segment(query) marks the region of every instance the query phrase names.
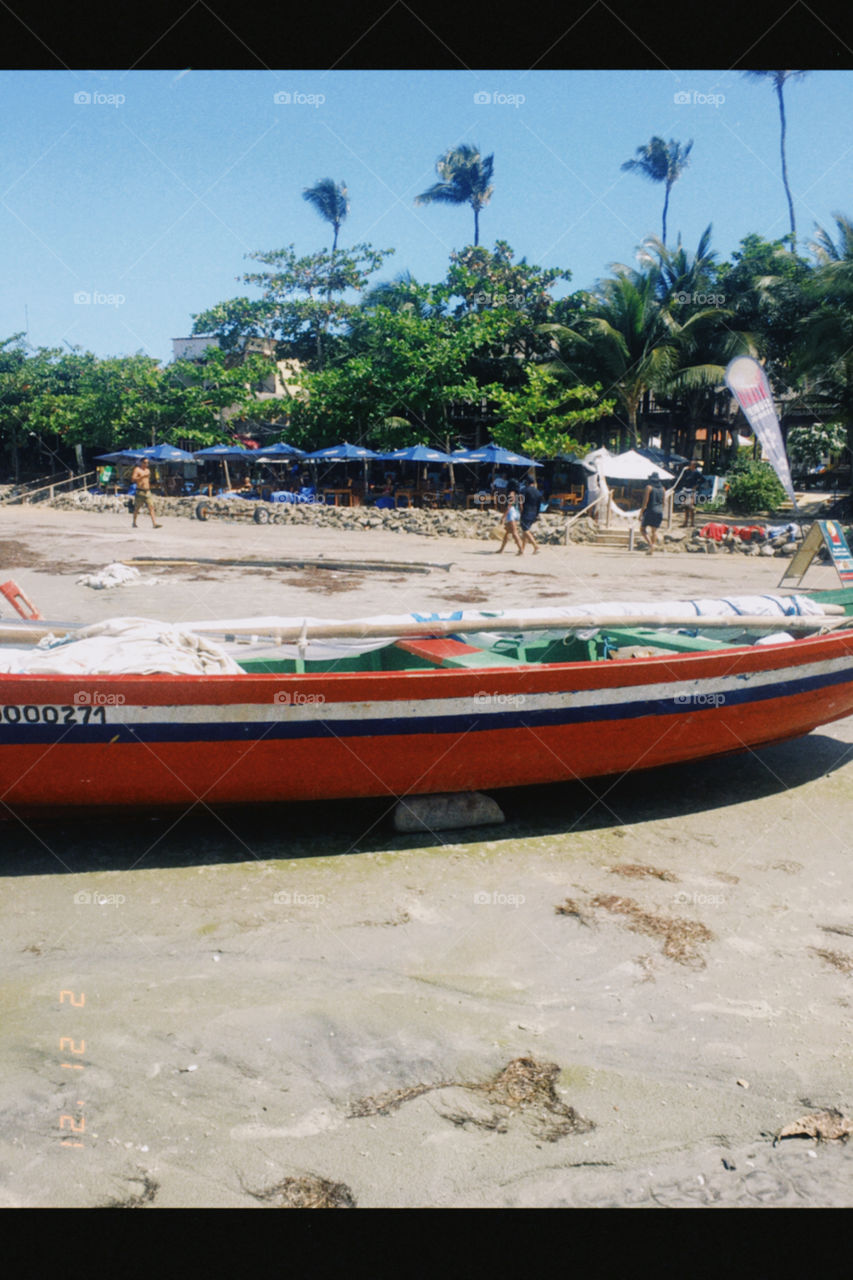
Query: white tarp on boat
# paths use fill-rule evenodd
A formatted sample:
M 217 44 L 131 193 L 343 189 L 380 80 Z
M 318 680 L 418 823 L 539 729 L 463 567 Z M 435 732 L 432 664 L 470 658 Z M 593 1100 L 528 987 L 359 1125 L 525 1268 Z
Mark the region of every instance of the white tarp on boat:
M 50 674 L 140 674 L 163 673 L 199 675 L 241 673 L 241 667 L 220 645 L 181 626 L 137 618 L 118 618 L 90 626 L 63 637 L 48 637 L 35 648 L 29 650 L 0 648 L 0 671 L 8 673 Z
M 65 635 L 47 637 L 34 649 L 0 647 L 0 672 L 44 674 L 242 674 L 237 658 L 296 659 L 330 664 L 394 644 L 396 634 L 405 637 L 413 622 L 450 624 L 454 622 L 475 623 L 482 640 L 508 633 L 500 619 L 512 618 L 512 634 L 524 633 L 524 622 L 549 619 L 549 630 L 559 630 L 559 618 L 598 617 L 695 618 L 698 627 L 702 618 L 732 616 L 734 634 L 737 630 L 737 616 L 762 617 L 817 616 L 824 612 L 820 604 L 803 595 L 760 595 L 678 601 L 614 602 L 509 611 L 464 610 L 375 616 L 343 622 L 305 617 L 264 617 L 191 622 L 176 625 L 138 618 L 115 618 Z M 305 642 L 276 643 L 270 638 L 277 628 L 306 633 Z M 346 636 L 311 636 L 311 627 L 332 625 L 346 629 Z M 360 628 L 375 629 L 378 623 L 388 630 L 386 635 L 359 635 Z M 598 628 L 593 622 L 589 630 L 575 631 L 582 638 L 591 638 Z M 210 639 L 212 634 L 223 638 L 224 644 Z

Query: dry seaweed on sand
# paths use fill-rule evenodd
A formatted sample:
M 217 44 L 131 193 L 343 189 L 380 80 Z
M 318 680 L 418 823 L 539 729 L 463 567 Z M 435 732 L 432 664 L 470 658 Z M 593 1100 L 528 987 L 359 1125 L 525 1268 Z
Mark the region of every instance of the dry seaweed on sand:
M 495 1110 L 488 1117 L 477 1117 L 457 1110 L 445 1114 L 445 1118 L 461 1128 L 468 1124 L 505 1133 L 509 1114 L 530 1113 L 540 1126 L 540 1135 L 548 1141 L 555 1141 L 564 1135 L 588 1132 L 595 1127 L 594 1122 L 584 1118 L 559 1098 L 554 1085 L 561 1068 L 555 1063 L 541 1063 L 530 1057 L 513 1059 L 494 1076 L 485 1082 L 440 1081 L 434 1084 L 420 1084 L 374 1097 L 359 1099 L 350 1106 L 348 1118 L 359 1118 L 379 1114 L 388 1114 L 403 1103 L 429 1092 L 446 1088 L 458 1088 L 482 1095 Z
M 835 968 L 844 973 L 853 973 L 853 956 L 843 952 L 821 948 L 811 947 L 810 950 L 821 959 Z
M 575 899 L 570 898 L 566 898 L 562 904 L 558 904 L 555 908 L 555 913 L 575 918 L 582 924 L 588 926 L 590 922 L 588 917 Z
M 705 961 L 698 949 L 699 944 L 712 940 L 714 936 L 708 928 L 699 922 L 679 917 L 671 917 L 647 912 L 633 899 L 611 895 L 598 894 L 592 900 L 592 905 L 628 918 L 628 928 L 634 932 L 663 939 L 663 954 L 679 963 L 696 967 L 704 967 Z
M 363 1118 L 375 1115 L 387 1115 L 398 1108 L 404 1103 L 431 1091 L 451 1086 L 456 1082 L 450 1081 L 441 1081 L 433 1084 L 420 1083 L 409 1087 L 390 1091 L 375 1097 L 369 1096 L 359 1099 L 352 1103 L 346 1118 Z
M 441 1113 L 444 1119 L 448 1120 L 457 1127 L 465 1128 L 469 1124 L 479 1128 L 500 1133 L 507 1133 L 508 1127 L 506 1119 L 495 1112 L 485 1116 L 476 1116 L 470 1113 L 458 1110 L 456 1111 L 445 1111 Z
M 795 1137 L 804 1137 L 813 1138 L 819 1141 L 833 1141 L 838 1140 L 846 1142 L 853 1132 L 853 1121 L 835 1108 L 828 1108 L 818 1112 L 802 1116 L 780 1130 L 774 1141 L 774 1146 L 780 1139 Z
M 262 1192 L 244 1188 L 254 1198 L 276 1208 L 302 1209 L 355 1208 L 357 1203 L 349 1187 L 345 1183 L 336 1182 L 314 1175 L 306 1175 L 299 1177 L 289 1177 Z
M 655 878 L 662 881 L 677 882 L 678 878 L 673 872 L 656 868 L 647 864 L 625 863 L 627 864 L 617 864 L 609 868 L 610 873 L 627 878 Z
M 97 1207 L 109 1209 L 130 1209 L 141 1208 L 153 1203 L 159 1188 L 159 1184 L 146 1173 L 130 1179 L 131 1181 L 142 1183 L 142 1191 L 130 1195 L 122 1199 L 113 1199 Z
M 513 1060 L 490 1081 L 480 1085 L 473 1084 L 466 1087 L 483 1093 L 493 1105 L 504 1107 L 511 1110 L 529 1108 L 536 1111 L 542 1135 L 547 1141 L 554 1141 L 563 1136 L 588 1132 L 596 1126 L 593 1122 L 581 1116 L 570 1106 L 561 1101 L 555 1089 L 555 1082 L 561 1071 L 556 1063 L 540 1063 L 529 1056 Z

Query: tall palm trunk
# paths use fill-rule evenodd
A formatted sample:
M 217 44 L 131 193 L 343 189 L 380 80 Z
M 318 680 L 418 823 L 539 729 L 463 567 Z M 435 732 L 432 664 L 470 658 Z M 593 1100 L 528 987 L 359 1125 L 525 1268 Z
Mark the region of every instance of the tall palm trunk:
M 785 144 L 786 136 L 786 120 L 782 82 L 776 82 L 776 88 L 779 104 L 781 131 L 780 140 L 781 163 L 783 183 L 788 204 L 792 237 L 790 249 L 792 253 L 796 253 L 796 231 L 794 207 L 788 181 Z

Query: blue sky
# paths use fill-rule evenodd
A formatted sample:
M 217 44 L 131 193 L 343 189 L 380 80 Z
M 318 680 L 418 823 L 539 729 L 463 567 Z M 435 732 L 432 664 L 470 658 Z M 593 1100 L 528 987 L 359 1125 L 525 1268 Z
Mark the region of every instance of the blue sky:
M 365 71 L 302 71 L 8 71 L 0 74 L 0 208 L 4 284 L 0 298 L 0 339 L 27 328 L 33 346 L 77 345 L 103 356 L 144 352 L 164 361 L 171 358 L 171 338 L 189 334 L 193 314 L 236 294 L 256 295 L 237 278 L 253 266 L 243 255 L 293 244 L 301 255 L 329 245 L 329 229 L 302 198 L 302 190 L 323 176 L 346 182 L 352 204 L 339 244 L 363 241 L 395 250 L 375 280 L 409 270 L 418 280 L 437 281 L 446 274 L 449 252 L 473 240 L 473 215 L 468 207 L 415 206 L 414 197 L 435 181 L 435 159 L 450 146 L 464 141 L 495 157 L 494 197 L 481 216 L 481 243 L 508 240 L 518 259 L 572 270 L 570 289 L 590 288 L 613 262 L 631 262 L 643 237 L 660 232 L 663 189 L 619 168 L 653 135 L 694 142 L 690 165 L 673 189 L 668 220 L 669 243 L 680 233 L 691 250 L 710 221 L 714 248 L 726 259 L 749 231 L 776 239 L 789 229 L 780 175 L 778 110 L 772 88 L 730 71 Z M 853 215 L 853 71 L 817 71 L 787 86 L 788 162 L 801 244 L 838 211 Z

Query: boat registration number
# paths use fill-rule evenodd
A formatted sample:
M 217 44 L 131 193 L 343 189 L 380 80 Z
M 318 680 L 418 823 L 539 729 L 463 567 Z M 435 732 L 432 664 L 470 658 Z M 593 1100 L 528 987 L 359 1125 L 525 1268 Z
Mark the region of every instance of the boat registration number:
M 21 705 L 15 704 L 3 706 L 0 710 L 0 719 L 7 724 L 29 723 L 34 724 L 56 724 L 65 726 L 77 724 L 85 725 L 91 723 L 106 724 L 106 708 L 102 705 Z

